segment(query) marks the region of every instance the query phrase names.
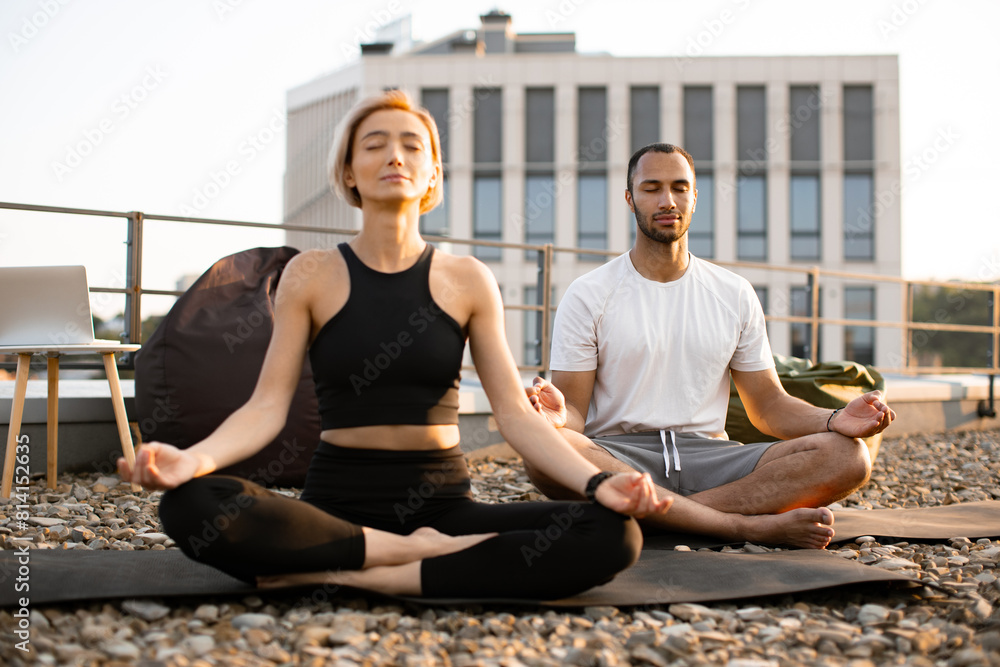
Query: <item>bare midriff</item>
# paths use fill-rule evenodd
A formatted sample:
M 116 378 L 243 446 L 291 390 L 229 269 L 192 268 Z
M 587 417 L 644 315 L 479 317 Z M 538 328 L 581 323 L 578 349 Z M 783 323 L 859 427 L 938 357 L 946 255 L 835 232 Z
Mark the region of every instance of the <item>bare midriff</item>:
M 395 450 L 422 450 L 445 449 L 458 445 L 460 439 L 458 426 L 453 424 L 440 425 L 377 425 L 323 430 L 320 437 L 323 441 L 337 446 L 353 448 Z

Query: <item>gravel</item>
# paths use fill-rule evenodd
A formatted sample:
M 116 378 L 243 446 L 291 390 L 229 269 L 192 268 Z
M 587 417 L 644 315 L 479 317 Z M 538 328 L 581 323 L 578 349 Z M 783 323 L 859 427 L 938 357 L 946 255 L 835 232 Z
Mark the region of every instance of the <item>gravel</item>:
M 954 538 L 938 543 L 884 543 L 868 536 L 830 548 L 834 554 L 871 566 L 911 573 L 927 585 L 913 589 L 852 587 L 821 592 L 706 605 L 686 603 L 625 608 L 591 607 L 578 611 L 470 606 L 429 608 L 387 603 L 382 598 L 329 595 L 321 589 L 311 596 L 280 595 L 81 603 L 32 607 L 29 653 L 15 649 L 13 609 L 0 611 L 0 665 L 162 665 L 171 667 L 309 665 L 503 665 L 724 665 L 728 667 L 790 667 L 800 665 L 894 665 L 959 667 L 1000 664 L 1000 540 Z M 161 530 L 155 509 L 159 493 L 134 492 L 113 477 L 81 474 L 61 476 L 57 490 L 46 490 L 40 476 L 31 483 L 29 527 L 18 529 L 11 504 L 0 499 L 0 548 L 65 549 L 161 550 L 177 548 Z M 868 486 L 838 504 L 843 508 L 925 507 L 1000 498 L 1000 430 L 885 439 Z M 519 460 L 486 459 L 472 462 L 474 493 L 484 503 L 539 499 Z M 749 544 L 738 550 L 759 553 L 773 548 Z

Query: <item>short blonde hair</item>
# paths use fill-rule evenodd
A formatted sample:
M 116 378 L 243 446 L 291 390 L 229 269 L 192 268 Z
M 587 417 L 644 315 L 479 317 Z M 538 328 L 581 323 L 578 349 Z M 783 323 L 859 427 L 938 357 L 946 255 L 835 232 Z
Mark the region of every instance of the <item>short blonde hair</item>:
M 330 184 L 336 193 L 350 205 L 358 208 L 362 206 L 361 196 L 357 188 L 348 186 L 345 180 L 347 168 L 353 158 L 353 143 L 358 128 L 364 120 L 377 111 L 386 110 L 401 110 L 409 112 L 418 117 L 426 127 L 430 136 L 432 158 L 438 174 L 434 184 L 420 201 L 420 213 L 424 214 L 432 210 L 442 201 L 443 195 L 442 161 L 439 134 L 436 123 L 430 113 L 424 108 L 414 103 L 406 93 L 397 89 L 391 89 L 380 95 L 366 98 L 355 105 L 342 122 L 342 129 L 329 154 L 328 161 L 328 176 Z

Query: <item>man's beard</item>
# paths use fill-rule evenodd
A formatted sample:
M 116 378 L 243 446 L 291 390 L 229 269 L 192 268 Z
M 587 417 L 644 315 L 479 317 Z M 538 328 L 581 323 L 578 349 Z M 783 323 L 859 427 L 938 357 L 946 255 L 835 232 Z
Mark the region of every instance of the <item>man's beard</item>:
M 677 242 L 687 231 L 686 226 L 682 231 L 678 231 L 682 225 L 684 221 L 683 217 L 678 213 L 678 220 L 671 229 L 653 229 L 650 223 L 651 217 L 642 213 L 638 207 L 635 207 L 634 215 L 638 229 L 648 238 L 656 243 L 671 244 Z

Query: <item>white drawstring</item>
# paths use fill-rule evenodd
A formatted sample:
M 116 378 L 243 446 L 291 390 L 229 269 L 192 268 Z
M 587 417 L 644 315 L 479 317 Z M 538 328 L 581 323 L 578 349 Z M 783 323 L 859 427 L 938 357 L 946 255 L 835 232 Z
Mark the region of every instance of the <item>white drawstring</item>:
M 661 428 L 660 433 L 663 449 L 663 454 L 665 469 L 665 477 L 669 479 L 670 467 L 670 448 L 668 448 L 666 441 L 666 430 Z M 680 472 L 681 466 L 679 452 L 676 443 L 675 433 L 670 430 L 670 436 L 673 453 L 674 469 Z

